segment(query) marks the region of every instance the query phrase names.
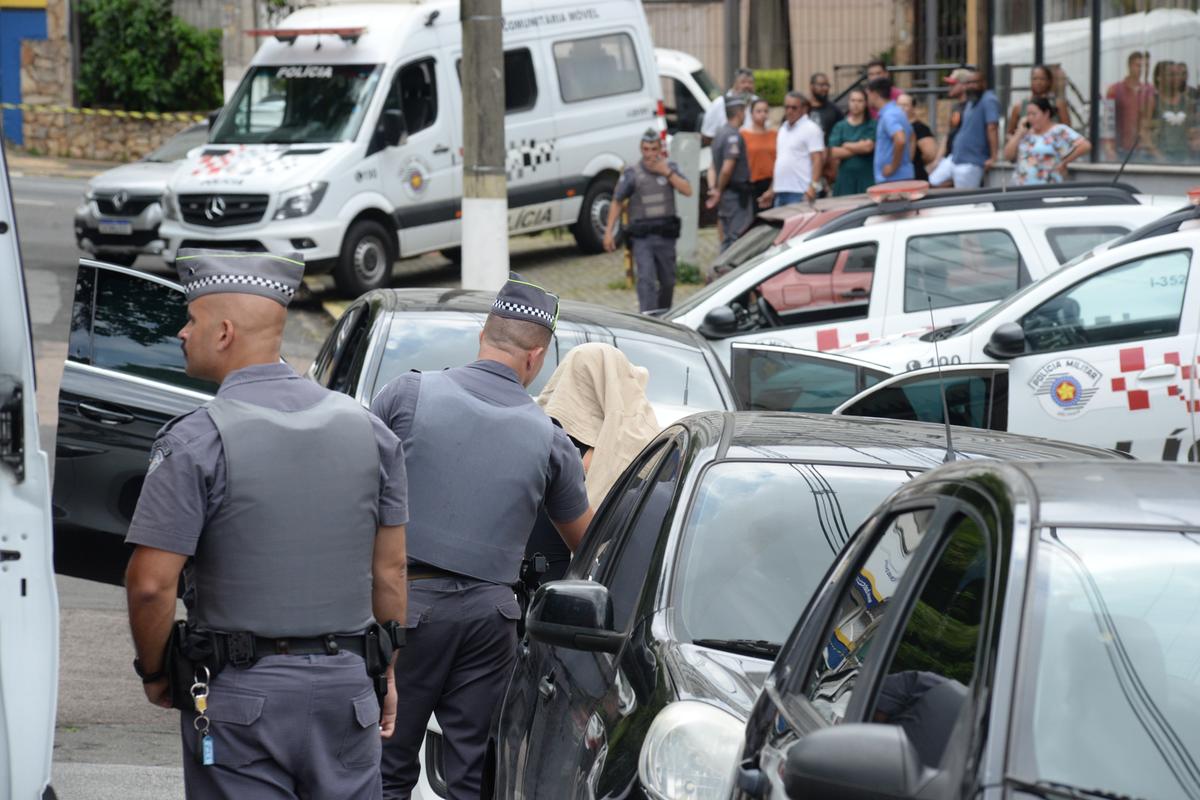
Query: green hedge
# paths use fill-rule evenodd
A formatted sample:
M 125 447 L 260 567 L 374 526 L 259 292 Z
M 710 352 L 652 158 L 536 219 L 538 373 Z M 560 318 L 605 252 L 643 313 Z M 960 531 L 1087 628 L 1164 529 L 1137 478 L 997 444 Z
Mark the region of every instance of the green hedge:
M 104 106 L 143 111 L 192 111 L 218 108 L 222 103 L 223 62 L 220 30 L 202 31 L 173 16 L 170 0 L 82 0 L 79 5 L 81 53 L 78 87 L 79 103 L 84 106 Z
M 771 106 L 779 106 L 783 104 L 785 95 L 790 89 L 790 71 L 785 69 L 775 69 L 771 70 L 754 70 L 755 86 L 755 94 L 768 101 Z

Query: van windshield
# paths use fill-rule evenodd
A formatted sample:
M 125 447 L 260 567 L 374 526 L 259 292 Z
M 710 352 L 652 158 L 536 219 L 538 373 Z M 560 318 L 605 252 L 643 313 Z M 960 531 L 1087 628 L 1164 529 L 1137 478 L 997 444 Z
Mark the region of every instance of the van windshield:
M 313 65 L 254 66 L 241 83 L 213 131 L 209 142 L 216 144 L 257 143 L 313 143 L 352 140 L 356 136 L 382 71 L 381 65 Z

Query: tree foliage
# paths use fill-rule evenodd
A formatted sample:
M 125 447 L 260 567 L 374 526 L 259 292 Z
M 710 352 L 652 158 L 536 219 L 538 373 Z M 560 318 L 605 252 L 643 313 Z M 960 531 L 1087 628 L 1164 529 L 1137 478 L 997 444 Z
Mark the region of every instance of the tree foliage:
M 782 105 L 786 94 L 790 87 L 790 71 L 785 69 L 760 69 L 754 70 L 755 86 L 755 94 L 767 100 L 772 107 Z
M 173 16 L 170 0 L 82 0 L 79 6 L 81 53 L 78 88 L 80 103 L 85 106 L 104 106 L 143 111 L 189 111 L 214 109 L 222 104 L 222 80 L 221 30 L 202 31 Z

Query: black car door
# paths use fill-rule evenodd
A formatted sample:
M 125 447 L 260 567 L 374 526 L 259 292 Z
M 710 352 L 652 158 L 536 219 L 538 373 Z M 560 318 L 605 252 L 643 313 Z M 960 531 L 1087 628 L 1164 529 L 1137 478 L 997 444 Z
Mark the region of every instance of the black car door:
M 604 764 L 607 751 L 605 708 L 627 709 L 630 699 L 629 686 L 618 677 L 617 658 L 606 654 L 582 652 L 543 644 L 527 638 L 520 646 L 517 665 L 500 722 L 498 796 L 569 798 L 595 782 Z M 593 580 L 610 587 L 616 629 L 628 632 L 634 625 L 634 614 L 649 565 L 678 487 L 683 451 L 679 435 L 668 433 L 650 446 L 631 465 L 601 507 L 566 577 Z
M 56 569 L 82 577 L 119 582 L 109 561 L 94 557 L 122 542 L 138 498 L 147 467 L 149 451 L 159 429 L 173 417 L 189 411 L 208 400 L 217 388 L 213 384 L 188 377 L 177 333 L 186 322 L 186 302 L 179 286 L 169 281 L 132 270 L 82 260 L 78 270 L 66 361 L 58 401 L 58 431 L 53 499 L 56 533 Z
M 782 655 L 793 670 L 786 682 L 769 690 L 780 711 L 756 763 L 758 780 L 741 780 L 742 788 L 758 783 L 761 789 L 745 796 L 785 798 L 781 778 L 788 750 L 802 737 L 831 725 L 854 722 L 886 723 L 902 727 L 925 767 L 947 774 L 948 786 L 959 780 L 969 752 L 978 740 L 974 726 L 985 708 L 986 666 L 992 663 L 989 632 L 996 603 L 997 528 L 995 516 L 945 496 L 915 507 L 906 499 L 906 507 L 884 512 L 884 520 L 853 572 L 835 567 L 845 578 L 837 600 L 806 624 L 823 632 L 819 637 L 795 637 L 796 644 L 806 638 L 808 643 Z

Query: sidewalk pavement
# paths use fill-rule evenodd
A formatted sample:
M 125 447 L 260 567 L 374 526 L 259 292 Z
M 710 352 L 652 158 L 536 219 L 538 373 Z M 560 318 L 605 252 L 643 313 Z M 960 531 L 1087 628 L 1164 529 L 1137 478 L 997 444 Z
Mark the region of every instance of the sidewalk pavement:
M 82 179 L 87 179 L 120 165 L 121 163 L 78 159 L 69 159 L 30 155 L 9 147 L 6 153 L 10 175 L 17 177 L 52 177 Z
M 531 235 L 514 237 L 509 240 L 510 269 L 565 299 L 593 303 L 634 312 L 638 310 L 636 294 L 633 288 L 624 288 L 624 253 L 585 255 L 579 251 L 572 235 L 565 229 L 556 229 Z M 433 287 L 457 288 L 460 284 L 460 271 L 437 252 L 396 262 L 391 284 L 392 288 Z M 306 284 L 321 301 L 322 306 L 332 318 L 337 319 L 351 302 L 336 296 L 331 275 L 306 277 Z M 701 276 L 720 251 L 715 227 L 699 230 L 695 265 Z M 702 284 L 676 283 L 673 302 L 679 302 L 702 288 Z

